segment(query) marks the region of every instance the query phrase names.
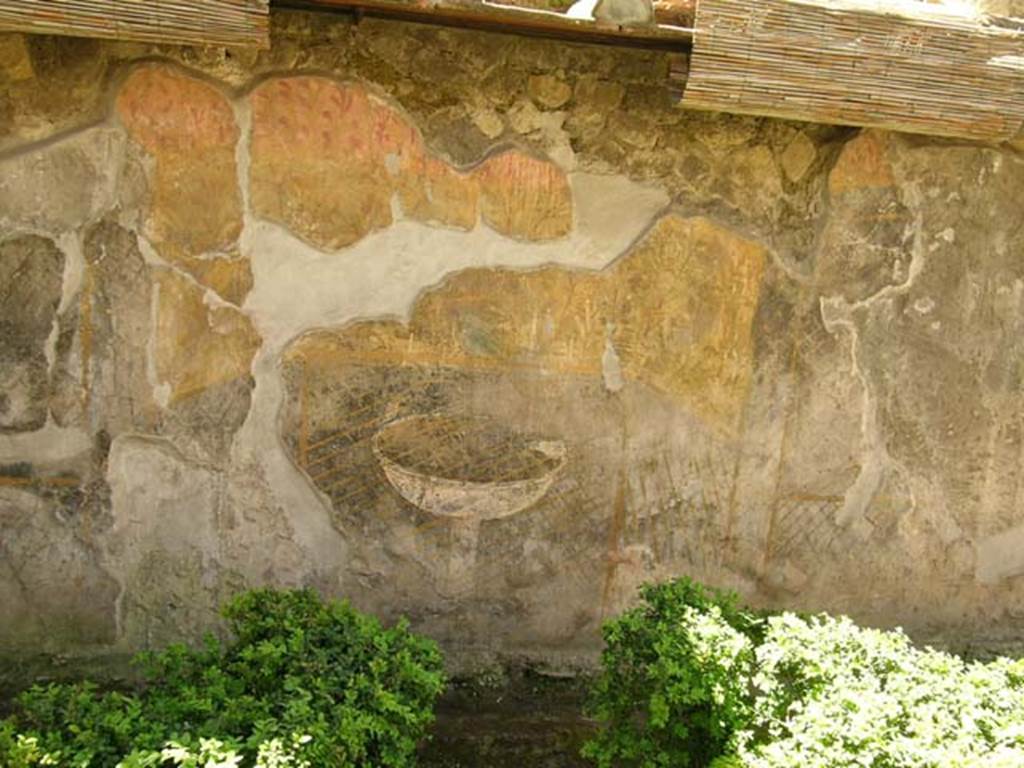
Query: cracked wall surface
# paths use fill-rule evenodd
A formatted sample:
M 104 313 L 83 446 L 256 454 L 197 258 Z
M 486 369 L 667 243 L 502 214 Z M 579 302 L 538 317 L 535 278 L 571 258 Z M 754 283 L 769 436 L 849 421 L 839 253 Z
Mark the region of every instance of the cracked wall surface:
M 1024 405 L 1021 328 L 1024 323 L 1024 162 L 1020 145 L 984 146 L 865 131 L 678 111 L 666 89 L 668 55 L 287 12 L 275 15 L 272 49 L 259 52 L 0 36 L 0 521 L 0 658 L 113 658 L 217 628 L 217 604 L 248 585 L 311 585 L 388 618 L 403 614 L 443 644 L 455 669 L 512 657 L 565 669 L 595 660 L 601 621 L 630 603 L 640 582 L 684 574 L 738 590 L 757 604 L 840 611 L 956 647 L 1013 643 L 1024 620 Z

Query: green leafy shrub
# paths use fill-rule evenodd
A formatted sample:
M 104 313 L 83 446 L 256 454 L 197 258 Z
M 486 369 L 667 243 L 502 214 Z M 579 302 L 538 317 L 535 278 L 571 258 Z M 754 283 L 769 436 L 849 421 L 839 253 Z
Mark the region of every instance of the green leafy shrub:
M 605 647 L 601 660 L 602 670 L 594 686 L 588 712 L 601 725 L 597 735 L 584 746 L 583 754 L 603 768 L 638 766 L 645 768 L 704 766 L 730 749 L 736 732 L 747 726 L 752 710 L 749 682 L 753 672 L 754 649 L 761 637 L 764 625 L 759 615 L 740 606 L 735 595 L 712 590 L 685 578 L 642 588 L 642 604 L 604 625 Z
M 352 768 L 412 765 L 416 746 L 433 720 L 433 705 L 444 686 L 441 656 L 435 644 L 408 631 L 404 622 L 390 628 L 340 602 L 322 602 L 313 591 L 256 590 L 237 597 L 224 610 L 232 639 L 224 645 L 211 637 L 200 650 L 178 645 L 139 657 L 146 683 L 140 694 L 102 692 L 89 683 L 36 686 L 17 698 L 17 711 L 0 730 L 0 764 L 16 766 L 53 765 L 138 768 L 161 765 L 290 766 L 314 765 L 325 768 Z
M 115 765 L 120 757 L 141 744 L 159 746 L 163 739 L 161 724 L 143 715 L 142 702 L 138 696 L 116 692 L 101 692 L 94 683 L 83 682 L 33 687 L 17 698 L 18 712 L 8 725 L 18 728 L 37 745 L 41 754 L 60 759 L 58 765 L 81 766 Z
M 56 765 L 53 756 L 46 753 L 44 749 L 39 745 L 37 737 L 19 733 L 12 723 L 8 721 L 0 722 L 0 759 L 5 768 L 35 768 L 35 766 Z

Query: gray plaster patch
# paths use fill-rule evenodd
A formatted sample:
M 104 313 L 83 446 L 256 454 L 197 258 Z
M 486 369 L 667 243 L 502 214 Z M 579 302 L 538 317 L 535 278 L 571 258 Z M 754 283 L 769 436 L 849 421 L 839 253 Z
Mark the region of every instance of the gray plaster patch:
M 45 147 L 14 156 L 0 163 L 0 229 L 17 229 L 57 234 L 77 228 L 99 217 L 113 205 L 125 149 L 124 133 L 112 128 L 97 126 Z
M 57 463 L 66 461 L 87 453 L 91 447 L 91 438 L 85 430 L 76 428 L 61 428 L 49 420 L 42 428 L 31 432 L 16 434 L 0 434 L 0 462 L 11 463 L 27 461 L 35 463 Z
M 1020 526 L 989 537 L 977 543 L 976 558 L 976 579 L 983 584 L 995 584 L 1012 577 L 1024 574 L 1024 526 Z
M 33 653 L 88 647 L 114 640 L 114 603 L 118 587 L 98 562 L 95 552 L 74 527 L 60 518 L 52 501 L 30 492 L 11 488 L 0 488 L 0 616 L 0 648 L 22 648 Z
M 188 461 L 166 440 L 133 436 L 116 437 L 110 448 L 107 477 L 112 496 L 113 526 L 103 538 L 104 563 L 122 586 L 118 601 L 119 636 L 135 647 L 191 636 L 216 620 L 217 596 L 210 579 L 216 570 L 220 546 L 217 522 L 223 491 L 223 478 L 210 468 Z

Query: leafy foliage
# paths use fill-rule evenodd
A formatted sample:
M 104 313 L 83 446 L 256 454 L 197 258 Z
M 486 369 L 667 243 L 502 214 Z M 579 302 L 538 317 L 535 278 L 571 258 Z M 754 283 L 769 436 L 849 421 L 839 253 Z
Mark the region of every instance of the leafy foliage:
M 139 657 L 147 684 L 138 695 L 100 691 L 90 683 L 37 686 L 19 696 L 17 713 L 0 727 L 0 761 L 15 768 L 42 765 L 139 768 L 165 765 L 351 768 L 412 765 L 415 748 L 433 719 L 433 703 L 444 687 L 441 657 L 435 643 L 411 634 L 403 622 L 390 629 L 343 603 L 321 601 L 313 591 L 256 590 L 237 597 L 223 610 L 233 639 L 225 645 L 210 636 L 201 650 L 178 645 Z
M 585 745 L 583 753 L 603 768 L 618 766 L 641 766 L 647 768 L 705 766 L 729 749 L 736 731 L 748 725 L 752 704 L 748 682 L 753 674 L 754 648 L 764 629 L 760 616 L 739 606 L 735 595 L 712 590 L 685 578 L 662 584 L 643 587 L 641 604 L 605 625 L 601 673 L 594 687 L 589 712 L 602 726 L 597 735 Z
M 584 750 L 603 768 L 614 766 L 732 768 L 1024 768 L 1024 661 L 1001 660 L 971 663 L 937 650 L 915 648 L 903 632 L 860 628 L 847 618 L 785 614 L 762 618 L 737 606 L 734 598 L 683 580 L 645 588 L 643 604 L 606 625 L 602 673 L 595 687 L 593 713 L 603 728 Z
M 968 663 L 955 656 L 930 649 L 916 649 L 902 632 L 859 628 L 847 618 L 815 617 L 806 620 L 786 614 L 770 618 L 766 640 L 757 650 L 757 671 L 753 679 L 756 703 L 750 729 L 741 735 L 739 753 L 746 768 L 814 768 L 830 766 L 870 766 L 874 768 L 1021 768 L 1024 764 L 1024 662 L 1003 658 L 987 663 Z

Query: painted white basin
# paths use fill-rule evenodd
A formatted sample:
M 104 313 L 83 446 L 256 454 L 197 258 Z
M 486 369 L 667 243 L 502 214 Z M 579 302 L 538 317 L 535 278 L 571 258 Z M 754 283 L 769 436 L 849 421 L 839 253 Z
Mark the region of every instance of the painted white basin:
M 504 456 L 487 456 L 482 449 L 487 441 L 476 440 L 473 431 L 495 430 L 493 426 L 445 416 L 417 415 L 392 422 L 377 433 L 372 440 L 373 453 L 390 483 L 402 497 L 422 510 L 442 517 L 481 521 L 506 517 L 531 507 L 545 495 L 566 462 L 566 448 L 562 441 L 536 440 L 503 440 L 499 450 L 519 452 Z M 457 441 L 464 435 L 466 448 L 462 456 L 465 460 L 472 479 L 459 478 L 459 471 L 447 472 L 442 460 L 446 455 L 455 457 L 460 446 L 442 445 L 439 436 L 445 441 Z M 486 480 L 487 471 L 498 467 L 499 475 L 520 474 L 512 479 Z M 425 461 L 417 461 L 417 454 L 426 456 Z M 438 457 L 437 466 L 430 467 L 432 460 Z M 522 467 L 515 463 L 520 457 Z

